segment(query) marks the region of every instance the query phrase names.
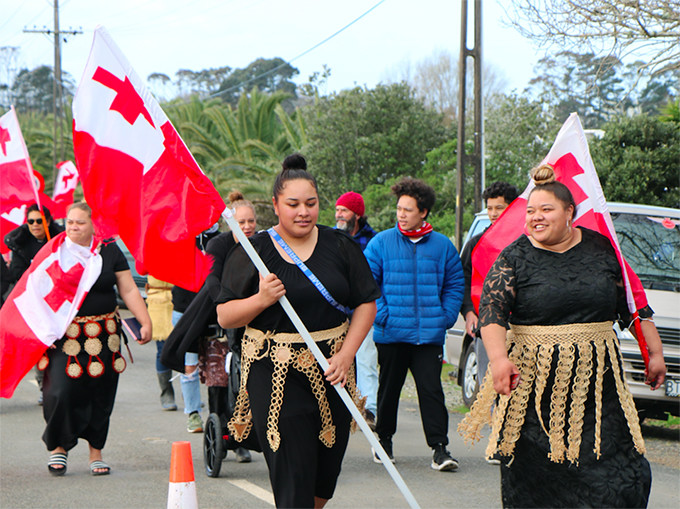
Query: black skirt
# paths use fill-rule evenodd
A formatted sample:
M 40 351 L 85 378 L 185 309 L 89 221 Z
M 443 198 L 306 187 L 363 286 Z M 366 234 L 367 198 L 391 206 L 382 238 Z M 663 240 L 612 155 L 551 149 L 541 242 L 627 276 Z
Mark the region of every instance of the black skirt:
M 79 438 L 87 440 L 91 446 L 97 449 L 103 449 L 107 436 L 117 388 L 119 374 L 125 367 L 125 362 L 120 355 L 121 340 L 119 319 L 115 314 L 92 317 L 79 317 L 70 325 L 66 336 L 54 343 L 55 348 L 46 351 L 47 363 L 43 385 L 43 414 L 47 425 L 42 438 L 49 452 L 61 446 L 67 451 L 75 447 Z

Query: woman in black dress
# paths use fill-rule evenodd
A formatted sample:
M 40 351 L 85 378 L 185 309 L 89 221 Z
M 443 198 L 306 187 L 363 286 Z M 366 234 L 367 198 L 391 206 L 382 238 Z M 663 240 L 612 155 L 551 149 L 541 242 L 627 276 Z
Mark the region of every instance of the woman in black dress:
M 485 379 L 479 396 L 459 430 L 475 440 L 498 394 L 487 455 L 501 454 L 501 493 L 504 507 L 646 507 L 651 483 L 651 469 L 643 455 L 645 450 L 633 399 L 623 379 L 618 342 L 612 328 L 614 320 L 630 321 L 619 263 L 609 240 L 597 232 L 571 226 L 576 207 L 568 188 L 555 180 L 552 168 L 546 164 L 536 169 L 533 177 L 536 184 L 529 197 L 526 215 L 527 236 L 523 235 L 502 252 L 485 279 L 479 317 L 484 345 L 489 355 L 491 373 Z M 654 390 L 663 384 L 665 369 L 661 341 L 651 318 L 652 310 L 648 307 L 639 311 L 650 354 L 647 382 Z
M 252 244 L 272 273 L 262 279 L 240 245 L 235 248 L 226 261 L 222 282 L 223 290 L 217 308 L 219 322 L 225 329 L 247 325 L 242 344 L 242 384 L 235 412 L 229 426 L 237 439 L 248 436 L 253 426 L 268 465 L 273 492 L 277 507 L 322 507 L 333 494 L 349 437 L 351 415 L 331 385 L 341 383 L 356 398 L 353 362 L 357 350 L 373 323 L 379 291 L 359 246 L 347 235 L 337 230 L 316 225 L 319 209 L 316 181 L 306 170 L 303 156 L 294 155 L 284 160 L 284 168 L 274 182 L 273 205 L 280 222 L 273 228 L 319 280 L 337 302 L 354 310 L 350 326 L 344 312 L 331 305 L 278 244 L 265 231 L 252 236 Z M 285 294 L 329 362 L 329 369 L 324 373 L 278 302 Z
M 46 423 L 43 440 L 51 454 L 48 464 L 49 473 L 59 476 L 66 473 L 68 452 L 82 438 L 88 441 L 90 470 L 93 476 L 110 474 L 110 468 L 102 459 L 102 450 L 105 444 L 116 393 L 119 373 L 125 369 L 125 362 L 121 355 L 120 321 L 116 308 L 115 285 L 127 307 L 142 325 L 140 345 L 151 340 L 151 321 L 145 304 L 133 280 L 124 256 L 115 241 L 101 246 L 102 272 L 84 299 L 75 318 L 68 328 L 64 337 L 53 344 L 38 365 L 45 368 L 43 391 L 44 395 L 43 413 Z M 82 246 L 92 246 L 94 232 L 89 206 L 82 202 L 71 205 L 66 218 L 66 234 L 69 240 Z

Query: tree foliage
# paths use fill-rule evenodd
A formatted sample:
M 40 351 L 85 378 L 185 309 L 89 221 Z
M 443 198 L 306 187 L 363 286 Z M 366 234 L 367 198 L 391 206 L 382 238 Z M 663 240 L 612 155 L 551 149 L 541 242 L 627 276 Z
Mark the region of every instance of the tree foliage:
M 11 93 L 14 103 L 16 109 L 22 111 L 30 111 L 44 113 L 49 113 L 53 111 L 54 97 L 53 83 L 55 79 L 52 67 L 43 65 L 32 70 L 24 69 L 18 73 L 11 87 Z M 75 87 L 72 79 L 68 73 L 62 71 L 62 85 L 63 97 L 58 99 L 70 103 L 73 96 Z
M 260 58 L 250 63 L 246 68 L 233 70 L 221 81 L 218 91 L 219 97 L 229 104 L 235 105 L 243 94 L 255 88 L 268 93 L 282 92 L 296 98 L 296 85 L 290 79 L 299 74 L 299 70 L 278 57 L 271 59 Z
M 409 175 L 418 177 L 421 173 L 427 152 L 439 146 L 446 138 L 447 132 L 442 125 L 440 115 L 424 106 L 423 102 L 415 98 L 414 91 L 407 84 L 378 85 L 375 89 L 356 88 L 321 98 L 313 105 L 305 108 L 304 113 L 307 121 L 309 144 L 306 150 L 311 168 L 318 180 L 322 205 L 333 205 L 340 194 L 350 190 L 361 192 L 372 184 L 385 184 L 396 176 Z
M 552 44 L 556 47 L 581 51 L 587 47 L 594 52 L 621 56 L 638 52 L 649 56 L 645 68 L 652 74 L 680 68 L 680 0 L 512 0 L 510 16 L 513 26 L 523 35 L 543 44 Z
M 666 206 L 677 208 L 680 202 L 680 180 L 678 172 L 680 157 L 680 124 L 673 122 L 666 122 L 644 115 L 640 115 L 631 118 L 621 117 L 611 121 L 603 126 L 605 133 L 601 139 L 592 141 L 590 145 L 591 153 L 607 200 Z
M 544 103 L 548 112 L 561 121 L 574 111 L 578 112 L 585 128 L 600 128 L 604 122 L 622 114 L 631 114 L 644 113 L 655 115 L 671 100 L 680 96 L 680 70 L 670 70 L 654 76 L 641 77 L 639 70 L 644 66 L 644 62 L 637 62 L 624 66 L 620 60 L 613 56 L 599 57 L 592 53 L 577 53 L 569 51 L 562 51 L 553 56 L 545 57 L 540 60 L 534 70 L 535 75 L 529 83 L 529 90 L 532 95 Z
M 499 97 L 485 112 L 485 169 L 487 186 L 496 181 L 507 181 L 521 190 L 527 185 L 529 171 L 546 156 L 561 124 L 543 111 L 543 103 L 515 94 Z

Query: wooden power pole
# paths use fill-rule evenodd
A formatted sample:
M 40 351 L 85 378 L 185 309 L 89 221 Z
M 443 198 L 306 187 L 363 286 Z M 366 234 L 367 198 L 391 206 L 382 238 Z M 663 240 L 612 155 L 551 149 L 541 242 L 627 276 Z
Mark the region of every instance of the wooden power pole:
M 483 114 L 482 91 L 482 17 L 481 0 L 474 0 L 474 46 L 471 50 L 467 48 L 467 38 L 468 4 L 467 0 L 461 0 L 461 31 L 459 65 L 459 96 L 457 146 L 457 183 L 456 206 L 455 237 L 457 248 L 462 249 L 464 206 L 465 176 L 465 165 L 470 162 L 474 169 L 474 212 L 481 210 L 481 194 L 484 183 L 483 166 Z M 474 111 L 474 153 L 470 155 L 466 154 L 465 147 L 466 133 L 465 129 L 466 109 L 466 98 L 467 56 L 474 59 L 473 75 Z
M 61 144 L 62 132 L 63 102 L 63 92 L 61 70 L 61 39 L 63 35 L 73 35 L 82 34 L 82 30 L 73 30 L 61 31 L 59 24 L 59 0 L 53 0 L 54 30 L 44 29 L 23 29 L 27 33 L 40 33 L 49 35 L 53 35 L 54 40 L 53 97 L 53 173 L 53 182 L 56 182 L 57 174 L 58 171 L 56 167 L 59 158 L 63 159 L 64 155 L 63 150 L 63 144 Z M 61 146 L 61 153 L 58 152 Z

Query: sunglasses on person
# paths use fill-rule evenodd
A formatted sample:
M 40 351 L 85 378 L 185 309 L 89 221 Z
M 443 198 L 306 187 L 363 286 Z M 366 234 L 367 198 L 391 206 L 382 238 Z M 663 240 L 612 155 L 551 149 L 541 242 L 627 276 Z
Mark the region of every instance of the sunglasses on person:
M 35 222 L 36 223 L 39 225 L 41 225 L 43 223 L 43 219 L 42 218 L 39 218 L 35 219 L 27 219 L 27 223 L 32 226 Z

